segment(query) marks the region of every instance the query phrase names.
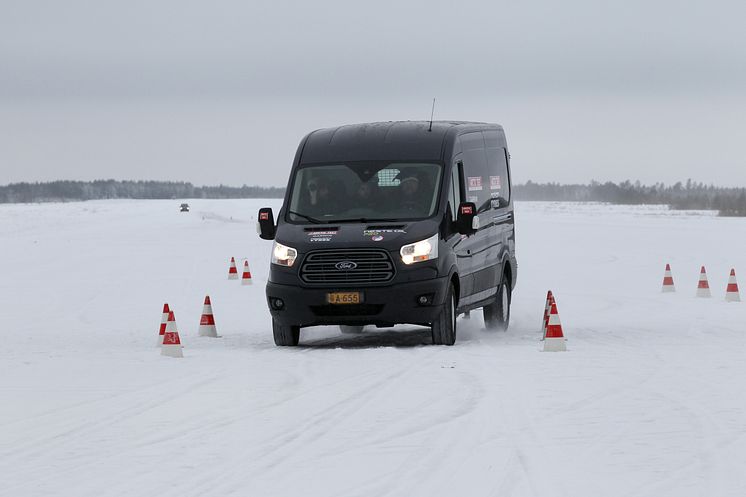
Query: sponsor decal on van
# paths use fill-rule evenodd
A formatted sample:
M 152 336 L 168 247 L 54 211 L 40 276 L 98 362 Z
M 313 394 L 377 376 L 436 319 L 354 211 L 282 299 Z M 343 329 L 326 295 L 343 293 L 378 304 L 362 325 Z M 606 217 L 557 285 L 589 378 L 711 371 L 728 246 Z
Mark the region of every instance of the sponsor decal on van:
M 500 190 L 501 188 L 501 176 L 497 175 L 499 176 L 490 176 L 490 189 L 493 190 Z
M 468 177 L 468 191 L 480 191 L 483 189 L 482 186 L 482 177 Z
M 309 242 L 330 242 L 333 236 L 337 234 L 337 231 L 310 231 L 309 234 Z

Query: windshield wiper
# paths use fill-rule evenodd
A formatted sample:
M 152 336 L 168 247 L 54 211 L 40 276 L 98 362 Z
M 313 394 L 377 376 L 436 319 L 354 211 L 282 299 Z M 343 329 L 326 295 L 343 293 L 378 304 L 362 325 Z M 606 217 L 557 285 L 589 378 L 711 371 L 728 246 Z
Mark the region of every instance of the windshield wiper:
M 304 214 L 299 213 L 295 211 L 289 210 L 288 209 L 288 213 L 296 216 L 301 217 L 315 224 L 324 224 L 325 222 Z

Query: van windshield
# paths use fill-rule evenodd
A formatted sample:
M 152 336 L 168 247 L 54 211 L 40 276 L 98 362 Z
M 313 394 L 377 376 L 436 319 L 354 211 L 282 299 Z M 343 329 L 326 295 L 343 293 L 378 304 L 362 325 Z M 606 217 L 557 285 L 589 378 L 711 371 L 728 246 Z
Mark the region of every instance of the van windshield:
M 431 217 L 436 210 L 442 172 L 442 166 L 435 163 L 400 163 L 388 162 L 362 162 L 308 165 L 304 165 L 297 169 L 292 188 L 288 216 L 291 221 L 328 223 L 332 222 L 357 221 L 413 220 Z

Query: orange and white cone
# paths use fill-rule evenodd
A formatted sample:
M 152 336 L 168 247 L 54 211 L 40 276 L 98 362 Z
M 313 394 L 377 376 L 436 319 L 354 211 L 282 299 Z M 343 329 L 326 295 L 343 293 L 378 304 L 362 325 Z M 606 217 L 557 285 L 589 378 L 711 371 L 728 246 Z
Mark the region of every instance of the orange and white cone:
M 566 345 L 562 327 L 558 313 L 556 302 L 552 302 L 544 342 L 543 351 L 566 351 Z
M 235 259 L 234 257 L 231 257 L 230 266 L 229 268 L 228 279 L 234 280 L 238 279 L 238 274 Z
M 214 337 L 218 337 L 212 309 L 210 297 L 205 296 L 202 314 L 200 321 L 198 334 L 199 336 Z
M 551 308 L 551 304 L 553 300 L 553 295 L 551 291 L 552 290 L 548 290 L 545 302 L 545 307 L 542 322 L 542 340 L 546 339 L 547 323 L 548 325 L 549 313 Z
M 242 285 L 250 285 L 252 284 L 251 273 L 249 267 L 248 261 L 245 261 L 241 280 L 242 280 Z
M 157 345 L 160 346 L 162 345 L 168 319 L 170 310 L 169 306 L 166 302 L 163 306 L 161 322 L 160 324 Z
M 725 300 L 728 302 L 741 302 L 739 290 L 734 269 L 731 269 L 727 287 L 726 291 Z
M 161 347 L 161 355 L 170 357 L 183 358 L 182 346 L 177 328 L 173 311 L 170 311 L 163 340 Z
M 675 292 L 675 288 L 671 270 L 670 264 L 666 264 L 666 265 L 662 287 L 662 292 L 664 293 Z
M 698 287 L 696 293 L 696 297 L 705 298 L 710 298 L 711 294 L 705 268 L 703 265 L 700 272 Z

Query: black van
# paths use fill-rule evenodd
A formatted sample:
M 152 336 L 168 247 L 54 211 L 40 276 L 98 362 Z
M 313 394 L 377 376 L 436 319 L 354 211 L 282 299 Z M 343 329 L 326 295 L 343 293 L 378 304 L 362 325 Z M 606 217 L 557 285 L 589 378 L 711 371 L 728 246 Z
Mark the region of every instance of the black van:
M 509 323 L 511 294 L 516 282 L 517 270 L 509 157 L 504 131 L 500 125 L 468 122 L 390 122 L 350 125 L 314 131 L 304 138 L 297 149 L 283 205 L 275 221 L 272 209 L 262 208 L 258 215 L 258 229 L 262 239 L 275 240 L 271 256 L 271 266 L 266 292 L 276 345 L 297 346 L 301 327 L 317 325 L 341 325 L 344 331 L 360 331 L 365 324 L 386 327 L 401 323 L 431 326 L 433 344 L 452 345 L 456 339 L 456 315 L 481 307 L 487 329 L 506 329 Z

